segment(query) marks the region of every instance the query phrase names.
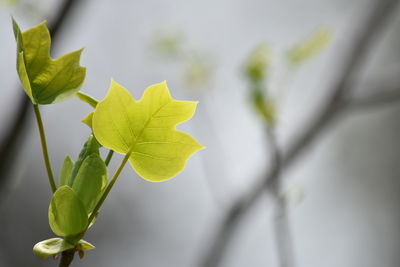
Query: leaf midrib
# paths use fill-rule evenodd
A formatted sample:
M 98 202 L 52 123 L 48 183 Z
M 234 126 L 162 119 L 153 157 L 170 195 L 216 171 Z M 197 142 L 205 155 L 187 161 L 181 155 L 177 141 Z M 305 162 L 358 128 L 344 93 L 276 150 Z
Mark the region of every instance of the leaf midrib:
M 168 102 L 167 102 L 158 108 L 150 117 L 146 122 L 139 134 L 136 136 L 135 140 L 130 148 L 128 153 L 130 153 L 134 152 L 135 146 L 137 145 L 138 141 L 142 135 L 144 131 L 147 127 L 151 120 L 154 119 L 155 115 L 163 108 L 167 105 L 171 103 L 174 100 L 170 99 L 169 98 Z

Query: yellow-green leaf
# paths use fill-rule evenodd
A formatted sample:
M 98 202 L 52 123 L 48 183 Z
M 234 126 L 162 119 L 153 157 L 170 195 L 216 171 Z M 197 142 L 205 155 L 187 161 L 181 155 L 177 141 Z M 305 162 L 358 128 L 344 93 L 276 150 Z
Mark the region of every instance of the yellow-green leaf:
M 79 65 L 82 49 L 66 54 L 56 59 L 50 58 L 50 51 L 51 41 L 49 32 L 45 22 L 42 23 L 22 33 L 14 19 L 13 21 L 13 29 L 17 44 L 17 70 L 22 84 L 27 94 L 34 104 L 50 104 L 63 101 L 73 96 L 80 89 L 85 77 L 86 69 Z
M 107 168 L 104 162 L 98 154 L 94 153 L 85 158 L 77 174 L 74 182 L 72 188 L 78 196 L 84 205 L 86 210 L 89 216 L 92 211 L 108 182 L 107 177 Z
M 321 52 L 327 45 L 331 39 L 331 32 L 326 29 L 321 29 L 316 31 L 312 36 L 303 42 L 296 45 L 288 52 L 288 60 L 291 65 L 296 66 L 310 59 L 314 56 Z
M 78 241 L 76 245 L 71 244 L 65 240 L 61 238 L 51 238 L 37 243 L 33 248 L 33 251 L 35 255 L 42 259 L 44 259 L 50 256 L 53 256 L 63 252 L 64 251 L 68 250 L 73 249 L 84 251 L 91 250 L 95 248 L 95 246 L 88 242 L 82 239 Z
M 68 185 L 70 180 L 74 164 L 74 163 L 69 156 L 66 156 L 66 157 L 61 168 L 59 178 L 59 186 Z
M 83 250 L 83 251 L 95 249 L 95 246 L 88 242 L 82 239 L 78 241 L 78 249 Z
M 73 168 L 71 173 L 71 177 L 69 181 L 69 186 L 71 186 L 72 187 L 76 176 L 83 162 L 86 158 L 92 154 L 96 154 L 99 155 L 99 148 L 100 146 L 96 139 L 93 135 L 90 135 L 84 145 L 80 152 L 79 156 Z
M 265 44 L 260 44 L 253 50 L 251 52 L 246 60 L 244 69 L 246 78 L 247 78 L 253 83 L 259 83 L 266 79 L 268 74 L 268 69 L 270 61 L 270 51 L 269 47 Z
M 33 251 L 35 255 L 42 259 L 46 258 L 50 256 L 56 255 L 64 251 L 74 248 L 74 246 L 63 239 L 61 238 L 52 238 L 40 242 L 36 244 L 33 248 Z
M 166 82 L 155 84 L 146 89 L 141 99 L 136 101 L 125 88 L 112 80 L 107 96 L 97 106 L 93 118 L 93 130 L 97 140 L 104 146 L 122 154 L 130 154 L 129 161 L 137 173 L 144 179 L 155 182 L 162 181 L 173 177 L 182 171 L 188 158 L 197 151 L 203 148 L 191 135 L 175 130 L 177 125 L 191 118 L 195 111 L 197 102 L 174 100 L 171 96 Z
M 88 214 L 85 209 L 81 201 L 75 192 L 68 186 L 62 186 L 55 192 L 50 203 L 48 215 L 49 217 L 49 223 L 52 230 L 56 235 L 65 237 L 68 236 L 72 236 L 80 233 L 84 231 L 88 225 Z

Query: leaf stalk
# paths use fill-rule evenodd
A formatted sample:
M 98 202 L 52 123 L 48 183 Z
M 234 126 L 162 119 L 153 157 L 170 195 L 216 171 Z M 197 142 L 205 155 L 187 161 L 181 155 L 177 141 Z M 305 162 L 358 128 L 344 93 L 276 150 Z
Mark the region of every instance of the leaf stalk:
M 132 148 L 125 156 L 119 166 L 117 170 L 113 176 L 110 182 L 107 186 L 105 190 L 94 209 L 89 218 L 88 222 L 88 226 L 89 226 L 98 212 L 101 207 L 103 203 L 107 197 L 113 186 L 120 174 L 125 165 L 129 158 L 132 152 Z
M 53 193 L 55 192 L 57 188 L 55 182 L 52 170 L 48 152 L 47 145 L 44 128 L 39 108 L 38 104 L 33 104 L 36 119 L 39 131 L 42 149 L 45 165 L 48 176 L 49 182 Z

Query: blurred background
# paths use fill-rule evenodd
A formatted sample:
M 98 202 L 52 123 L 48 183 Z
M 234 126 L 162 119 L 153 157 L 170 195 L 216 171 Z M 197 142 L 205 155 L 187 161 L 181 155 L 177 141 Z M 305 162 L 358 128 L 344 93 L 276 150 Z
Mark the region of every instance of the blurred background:
M 0 0 L 0 144 L 9 144 L 7 152 L 0 159 L 0 266 L 57 266 L 53 259 L 39 260 L 31 251 L 35 243 L 54 236 L 48 225 L 47 212 L 51 194 L 44 167 L 38 132 L 31 105 L 21 112 L 24 94 L 15 71 L 15 45 L 10 16 L 14 16 L 24 31 L 45 19 L 52 25 L 68 2 L 72 2 L 54 38 L 52 58 L 85 46 L 80 64 L 88 68 L 83 91 L 99 99 L 105 97 L 111 77 L 127 88 L 137 99 L 150 84 L 166 80 L 175 99 L 200 101 L 195 117 L 178 128 L 191 134 L 207 147 L 189 159 L 185 170 L 172 180 L 160 184 L 143 181 L 131 168 L 126 168 L 103 207 L 100 217 L 85 239 L 97 246 L 81 260 L 76 258 L 72 266 L 116 266 L 165 267 L 212 266 L 351 267 L 400 266 L 400 222 L 400 142 L 399 138 L 400 126 L 400 58 L 400 21 L 398 0 L 378 0 L 217 0 L 124 1 L 88 0 Z M 371 14 L 380 9 L 388 13 L 381 13 L 382 26 L 372 30 L 368 50 L 362 57 L 356 72 L 347 82 L 352 91 L 345 97 L 367 99 L 354 109 L 345 105 L 336 107 L 340 114 L 326 123 L 290 164 L 282 164 L 278 185 L 271 193 L 267 190 L 241 214 L 221 249 L 213 247 L 233 204 L 250 195 L 273 165 L 273 144 L 267 133 L 273 131 L 275 144 L 285 153 L 298 135 L 306 130 L 315 117 L 322 113 L 326 102 L 352 56 L 351 49 Z M 57 174 L 66 154 L 76 158 L 90 131 L 81 121 L 92 108 L 74 98 L 60 104 L 41 107 L 53 168 Z M 249 69 L 254 62 L 263 71 L 261 88 L 255 88 Z M 255 92 L 262 92 L 263 103 L 272 103 L 267 109 L 272 119 L 267 121 L 255 102 Z M 276 213 L 279 207 L 284 210 L 284 230 L 279 230 Z M 114 172 L 122 157 L 116 154 L 110 165 L 110 173 Z M 209 261 L 210 254 L 216 253 L 219 261 Z M 19 131 L 11 132 L 16 122 L 20 122 Z M 290 56 L 300 52 L 299 63 Z M 278 246 L 282 238 L 286 248 Z

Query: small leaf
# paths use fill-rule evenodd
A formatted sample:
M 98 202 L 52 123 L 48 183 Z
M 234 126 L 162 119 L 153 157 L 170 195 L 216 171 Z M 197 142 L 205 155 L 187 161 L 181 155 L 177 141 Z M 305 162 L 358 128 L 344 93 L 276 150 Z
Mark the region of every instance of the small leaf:
M 90 112 L 82 121 L 84 123 L 90 128 L 92 129 L 92 121 L 94 112 Z
M 45 22 L 42 23 L 22 33 L 14 18 L 13 21 L 13 29 L 17 44 L 17 70 L 22 84 L 27 94 L 34 104 L 50 104 L 63 101 L 73 96 L 80 88 L 85 78 L 86 69 L 80 66 L 79 62 L 82 51 L 82 49 L 66 54 L 56 59 L 50 58 L 50 51 L 51 41 L 49 32 Z
M 36 244 L 33 248 L 33 251 L 35 255 L 42 259 L 49 257 L 47 256 L 52 256 L 60 253 L 67 250 L 74 248 L 74 245 L 71 244 L 65 241 L 64 239 L 60 238 L 52 238 L 40 242 Z
M 81 100 L 86 103 L 93 107 L 94 109 L 97 106 L 98 102 L 96 99 L 82 92 L 77 92 L 76 96 Z
M 244 69 L 245 75 L 252 83 L 260 83 L 264 81 L 268 74 L 268 69 L 270 61 L 270 52 L 268 46 L 265 44 L 260 44 L 251 52 L 246 60 Z
M 78 248 L 81 250 L 85 251 L 95 249 L 95 246 L 88 242 L 82 239 L 78 242 Z
M 72 171 L 71 176 L 69 183 L 69 186 L 72 187 L 76 176 L 83 162 L 86 158 L 92 154 L 96 154 L 99 155 L 99 148 L 100 146 L 96 139 L 93 135 L 90 135 L 84 145 L 81 151 Z
M 62 185 L 67 185 L 69 184 L 69 180 L 71 177 L 72 170 L 74 165 L 74 163 L 69 156 L 66 156 L 60 171 L 59 182 L 59 187 L 64 186 Z
M 63 186 L 57 189 L 54 194 L 51 201 L 48 214 L 49 218 L 49 223 L 52 230 L 55 234 L 63 237 L 70 236 L 78 234 L 82 232 L 86 229 L 88 222 L 88 216 L 84 206 L 77 195 L 69 186 Z
M 274 101 L 271 99 L 266 99 L 264 95 L 263 91 L 257 90 L 253 90 L 252 93 L 252 99 L 253 105 L 258 114 L 270 125 L 274 125 L 276 118 L 276 109 Z
M 321 29 L 316 31 L 312 36 L 303 42 L 296 45 L 288 52 L 288 60 L 291 65 L 296 66 L 301 64 L 310 59 L 322 51 L 327 45 L 331 39 L 331 32 L 326 29 Z
M 112 81 L 106 98 L 97 105 L 93 118 L 93 131 L 98 141 L 105 147 L 123 154 L 131 153 L 129 160 L 132 166 L 141 177 L 147 180 L 155 182 L 162 181 L 173 177 L 182 171 L 188 158 L 197 151 L 204 147 L 191 136 L 176 130 L 176 125 L 190 119 L 194 114 L 197 102 L 187 101 L 178 101 L 173 99 L 165 82 L 153 85 L 147 88 L 140 100 L 136 101 L 124 87 Z
M 104 162 L 98 154 L 91 154 L 90 156 L 86 157 L 81 166 L 76 177 L 72 188 L 78 196 L 84 205 L 88 215 L 91 213 L 102 193 L 108 182 L 107 177 L 107 168 Z

